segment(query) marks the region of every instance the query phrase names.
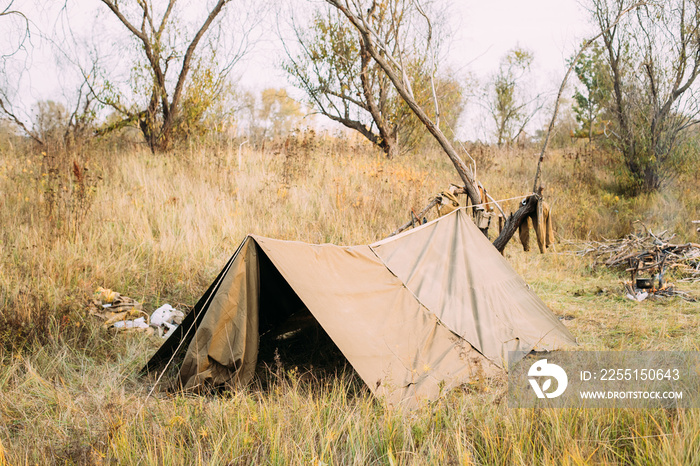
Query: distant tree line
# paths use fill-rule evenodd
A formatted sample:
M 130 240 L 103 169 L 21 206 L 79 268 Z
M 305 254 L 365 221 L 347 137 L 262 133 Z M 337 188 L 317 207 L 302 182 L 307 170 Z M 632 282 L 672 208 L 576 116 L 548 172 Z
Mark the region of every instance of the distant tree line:
M 546 104 L 543 93 L 533 90 L 533 52 L 516 46 L 503 56 L 498 69 L 480 85 L 469 74 L 452 72 L 445 64 L 452 36 L 446 2 L 438 0 L 380 0 L 348 2 L 337 0 L 309 4 L 308 15 L 290 14 L 292 37 L 281 42 L 285 54 L 281 67 L 304 98 L 297 102 L 283 89 L 267 89 L 258 94 L 236 88 L 230 75 L 261 34 L 261 3 L 241 0 L 216 0 L 206 8 L 177 2 L 95 0 L 101 15 L 123 38 L 120 69 L 109 68 L 110 59 L 96 46 L 76 53 L 80 45 L 52 37 L 45 31 L 33 31 L 31 20 L 11 2 L 0 14 L 0 22 L 17 37 L 3 50 L 0 71 L 0 115 L 40 145 L 62 144 L 133 127 L 153 152 L 168 151 L 175 143 L 217 131 L 243 135 L 254 144 L 286 134 L 298 125 L 305 113 L 317 114 L 359 133 L 390 158 L 431 145 L 444 149 L 467 185 L 474 182 L 454 146 L 459 122 L 469 100 L 482 108 L 490 142 L 502 147 L 523 139 Z M 693 127 L 698 120 L 697 76 L 700 72 L 700 0 L 637 1 L 629 0 L 584 0 L 591 21 L 598 29 L 600 37 L 571 64 L 578 79 L 571 108 L 578 124 L 572 134 L 619 156 L 624 168 L 626 188 L 632 194 L 657 190 L 692 161 L 697 141 Z M 45 38 L 81 77 L 69 104 L 52 100 L 35 103 L 29 119 L 19 111 L 17 77 L 22 75 L 22 55 L 26 63 L 32 35 Z M 73 4 L 66 1 L 62 14 Z

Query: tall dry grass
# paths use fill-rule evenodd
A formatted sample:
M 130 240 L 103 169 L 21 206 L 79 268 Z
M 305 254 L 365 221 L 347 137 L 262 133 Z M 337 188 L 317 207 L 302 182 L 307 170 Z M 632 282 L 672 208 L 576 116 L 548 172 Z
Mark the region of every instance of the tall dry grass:
M 373 398 L 352 372 L 321 378 L 279 368 L 271 388 L 254 387 L 214 397 L 184 396 L 159 390 L 146 400 L 150 385 L 135 374 L 161 341 L 141 335 L 114 335 L 101 330 L 84 308 L 96 286 L 108 287 L 140 300 L 149 311 L 164 303 L 192 305 L 247 233 L 319 243 L 358 244 L 381 239 L 456 178 L 445 156 L 431 151 L 389 162 L 362 142 L 305 133 L 262 152 L 243 149 L 240 160 L 237 147 L 193 145 L 156 157 L 145 149 L 104 145 L 84 148 L 80 152 L 48 154 L 26 149 L 3 150 L 0 157 L 0 463 L 19 464 L 51 463 L 240 464 L 427 464 L 690 464 L 700 457 L 700 424 L 696 410 L 513 410 L 506 407 L 503 382 L 464 388 L 412 413 L 389 409 Z M 586 261 L 566 252 L 560 243 L 556 254 L 524 254 L 514 239 L 505 256 L 576 335 L 584 349 L 699 349 L 698 306 L 678 300 L 632 302 L 620 296 L 618 275 L 591 269 Z M 696 173 L 679 178 L 659 195 L 630 199 L 615 193 L 612 163 L 602 154 L 587 154 L 574 148 L 553 153 L 545 163 L 545 179 L 559 237 L 620 236 L 639 218 L 653 228 L 674 229 L 684 240 L 693 237 L 690 221 L 700 206 Z M 498 199 L 528 193 L 534 171 L 535 152 L 487 149 L 477 154 L 480 179 Z M 508 211 L 517 209 L 517 200 L 503 204 Z

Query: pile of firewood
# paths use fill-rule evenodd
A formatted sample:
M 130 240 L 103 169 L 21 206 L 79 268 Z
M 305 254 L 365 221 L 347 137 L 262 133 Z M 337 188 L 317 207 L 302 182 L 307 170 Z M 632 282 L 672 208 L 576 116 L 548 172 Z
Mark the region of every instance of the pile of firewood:
M 686 293 L 676 289 L 667 279 L 670 275 L 677 281 L 693 282 L 700 281 L 700 244 L 694 243 L 677 244 L 672 242 L 675 235 L 665 231 L 657 234 L 642 224 L 643 231 L 629 235 L 622 239 L 584 242 L 583 248 L 575 252 L 579 255 L 589 255 L 593 257 L 593 266 L 611 268 L 630 273 L 630 281 L 624 283 L 626 294 L 633 299 L 641 300 L 652 294 L 658 296 L 678 296 L 687 300 L 696 300 Z
M 694 243 L 677 244 L 671 242 L 676 235 L 667 232 L 655 233 L 644 225 L 644 231 L 629 235 L 622 239 L 584 242 L 584 248 L 576 252 L 580 255 L 590 255 L 594 257 L 594 266 L 602 266 L 640 272 L 653 269 L 661 269 L 660 272 L 672 272 L 681 281 L 700 281 L 700 244 Z

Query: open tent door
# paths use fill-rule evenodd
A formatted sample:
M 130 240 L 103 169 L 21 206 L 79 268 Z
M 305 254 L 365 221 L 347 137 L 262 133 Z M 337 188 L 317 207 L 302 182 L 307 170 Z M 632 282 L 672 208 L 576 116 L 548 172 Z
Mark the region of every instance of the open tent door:
M 283 277 L 264 252 L 258 250 L 258 259 L 260 279 L 259 322 L 259 334 L 258 375 L 264 383 L 269 373 L 269 368 L 275 370 L 280 366 L 284 368 L 298 368 L 302 373 L 313 369 L 317 376 L 318 371 L 344 369 L 348 361 L 303 302 Z
M 240 247 L 174 335 L 167 340 L 145 367 L 145 371 L 152 371 L 172 359 L 181 364 L 179 374 L 181 386 L 189 390 L 204 385 L 211 386 L 246 384 L 252 379 L 259 364 L 274 365 L 276 357 L 285 365 L 328 365 L 347 361 L 301 300 L 253 239 L 248 237 Z

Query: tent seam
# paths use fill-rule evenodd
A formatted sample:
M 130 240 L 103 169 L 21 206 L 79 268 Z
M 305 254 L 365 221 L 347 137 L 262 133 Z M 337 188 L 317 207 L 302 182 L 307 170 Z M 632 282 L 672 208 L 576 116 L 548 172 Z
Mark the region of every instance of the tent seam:
M 486 359 L 498 365 L 498 362 L 487 356 L 478 349 L 469 341 L 461 335 L 457 333 L 449 327 L 439 318 L 437 314 L 422 302 L 418 297 L 404 282 L 401 278 L 396 275 L 381 257 L 377 254 L 372 245 L 368 245 L 368 247 L 390 273 L 397 278 L 401 284 L 414 298 L 423 309 L 427 310 L 429 315 L 435 318 L 436 322 L 452 334 L 469 344 L 471 348 L 480 354 Z M 447 215 L 453 214 L 451 213 Z

